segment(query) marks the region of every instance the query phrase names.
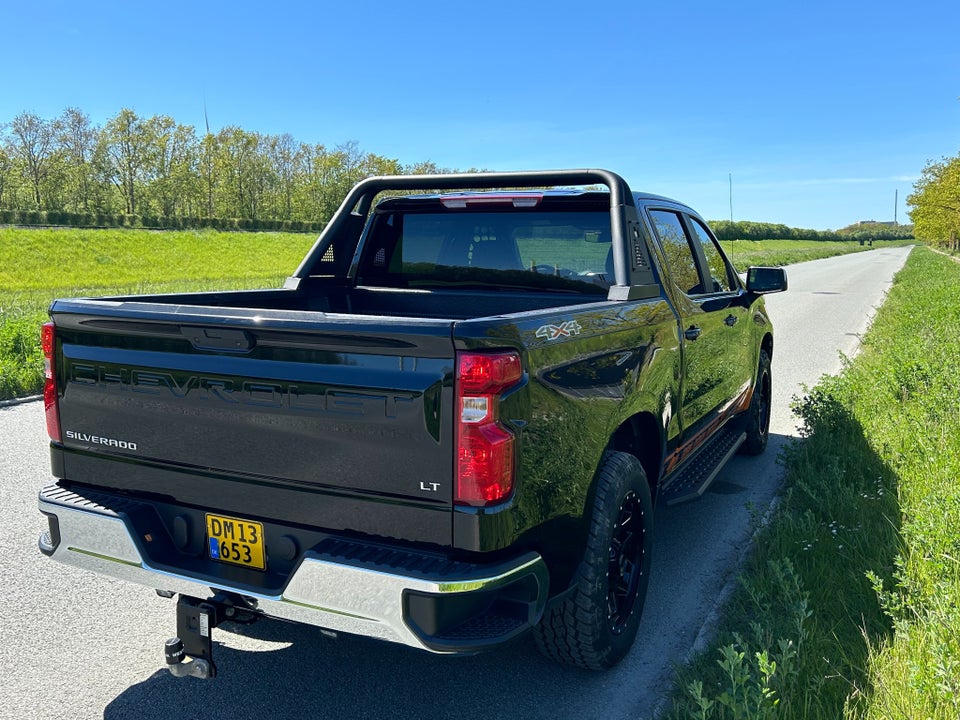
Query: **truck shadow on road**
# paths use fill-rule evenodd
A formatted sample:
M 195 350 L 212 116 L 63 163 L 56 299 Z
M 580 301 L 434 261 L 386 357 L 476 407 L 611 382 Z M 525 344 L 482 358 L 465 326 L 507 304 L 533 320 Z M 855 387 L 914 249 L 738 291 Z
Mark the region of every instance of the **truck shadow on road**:
M 464 658 L 445 658 L 362 638 L 346 637 L 330 639 L 314 628 L 266 620 L 244 628 L 216 629 L 219 640 L 214 649 L 219 675 L 214 680 L 176 679 L 163 669 L 125 691 L 104 709 L 105 719 L 228 718 L 232 720 L 278 718 L 423 718 L 427 717 L 490 718 L 506 712 L 515 717 L 563 717 L 594 692 L 593 686 L 610 682 L 609 677 L 557 666 L 540 656 L 529 638 L 496 653 Z M 252 637 L 277 649 L 261 651 L 232 647 Z

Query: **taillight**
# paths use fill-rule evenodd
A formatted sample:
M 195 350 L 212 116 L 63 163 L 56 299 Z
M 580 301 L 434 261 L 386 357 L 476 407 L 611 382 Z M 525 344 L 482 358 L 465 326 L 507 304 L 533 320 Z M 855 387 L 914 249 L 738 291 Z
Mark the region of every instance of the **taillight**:
M 517 384 L 523 375 L 520 356 L 513 352 L 500 353 L 458 353 L 456 386 L 458 419 L 457 432 L 457 485 L 455 501 L 460 504 L 484 506 L 502 502 L 512 493 L 514 482 L 514 460 L 515 436 L 499 422 L 499 400 L 502 392 Z
M 55 350 L 56 331 L 53 323 L 49 322 L 42 325 L 41 340 L 41 345 L 44 357 L 44 398 L 47 432 L 51 439 L 57 442 L 61 442 L 61 433 L 57 390 L 56 377 Z

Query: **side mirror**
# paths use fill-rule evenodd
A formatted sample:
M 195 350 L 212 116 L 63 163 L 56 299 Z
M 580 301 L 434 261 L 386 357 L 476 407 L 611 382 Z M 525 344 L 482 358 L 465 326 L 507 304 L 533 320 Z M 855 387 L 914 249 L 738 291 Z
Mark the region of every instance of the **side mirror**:
M 788 282 L 786 273 L 784 268 L 778 267 L 750 267 L 747 272 L 747 290 L 752 293 L 759 294 L 765 294 L 786 291 L 788 288 Z

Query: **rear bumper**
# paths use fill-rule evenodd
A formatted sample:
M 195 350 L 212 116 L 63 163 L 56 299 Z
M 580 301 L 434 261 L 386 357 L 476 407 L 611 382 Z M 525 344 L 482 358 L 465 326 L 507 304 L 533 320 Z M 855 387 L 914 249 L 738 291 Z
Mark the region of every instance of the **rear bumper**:
M 285 585 L 276 593 L 255 592 L 241 583 L 224 582 L 224 578 L 156 567 L 140 546 L 129 501 L 118 497 L 116 505 L 76 493 L 52 484 L 40 492 L 39 509 L 49 519 L 49 530 L 40 536 L 40 550 L 56 561 L 161 590 L 202 598 L 223 590 L 254 599 L 258 610 L 265 615 L 407 645 L 439 653 L 472 653 L 492 648 L 512 640 L 539 621 L 547 598 L 548 572 L 540 555 L 530 552 L 504 563 L 485 565 L 439 560 L 434 556 L 390 548 L 361 545 L 342 540 L 326 542 L 304 552 Z

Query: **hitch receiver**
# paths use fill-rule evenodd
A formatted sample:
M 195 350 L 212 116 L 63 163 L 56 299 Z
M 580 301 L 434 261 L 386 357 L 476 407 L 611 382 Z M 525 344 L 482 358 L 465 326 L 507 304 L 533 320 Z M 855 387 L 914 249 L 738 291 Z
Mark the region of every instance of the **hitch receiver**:
M 177 637 L 167 640 L 164 648 L 167 666 L 171 673 L 177 677 L 195 677 L 203 679 L 213 679 L 216 675 L 216 668 L 212 656 L 212 629 L 219 624 L 217 609 L 215 605 L 192 597 L 180 595 L 177 605 Z

